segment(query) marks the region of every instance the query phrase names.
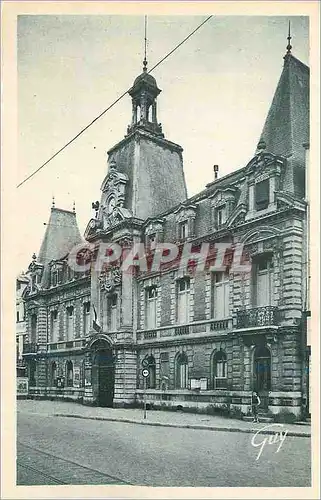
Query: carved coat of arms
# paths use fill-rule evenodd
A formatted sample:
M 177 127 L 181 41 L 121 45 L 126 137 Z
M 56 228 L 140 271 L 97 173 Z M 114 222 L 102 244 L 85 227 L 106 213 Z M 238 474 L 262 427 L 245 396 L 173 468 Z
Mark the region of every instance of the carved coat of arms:
M 111 292 L 115 287 L 121 283 L 121 272 L 119 268 L 115 267 L 110 267 L 112 268 L 109 268 L 100 275 L 99 280 L 101 289 L 107 292 Z

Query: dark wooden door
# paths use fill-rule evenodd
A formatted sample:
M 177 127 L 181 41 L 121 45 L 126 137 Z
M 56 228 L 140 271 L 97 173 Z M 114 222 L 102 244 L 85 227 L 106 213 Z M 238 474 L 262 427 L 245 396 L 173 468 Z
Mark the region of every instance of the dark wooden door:
M 271 358 L 269 350 L 261 347 L 257 350 L 255 354 L 254 365 L 254 375 L 255 379 L 254 388 L 257 391 L 261 401 L 260 409 L 264 410 L 268 410 L 269 398 L 269 393 L 271 389 Z
M 114 367 L 112 355 L 112 351 L 100 351 L 97 355 L 97 364 L 98 392 L 97 402 L 99 406 L 106 407 L 113 407 L 114 387 Z

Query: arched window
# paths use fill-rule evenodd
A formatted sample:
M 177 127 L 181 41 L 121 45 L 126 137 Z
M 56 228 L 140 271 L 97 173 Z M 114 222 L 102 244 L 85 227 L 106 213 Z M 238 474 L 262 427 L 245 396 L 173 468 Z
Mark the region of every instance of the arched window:
M 156 387 L 156 364 L 154 356 L 150 355 L 148 358 L 148 363 L 149 375 L 147 379 L 147 388 L 151 389 L 155 389 Z
M 187 388 L 188 380 L 188 359 L 185 353 L 181 353 L 176 357 L 175 376 L 175 387 L 179 389 L 182 389 Z
M 52 362 L 51 365 L 51 378 L 50 383 L 51 381 L 51 386 L 55 386 L 56 385 L 57 373 L 57 367 L 56 362 Z
M 72 387 L 73 385 L 73 363 L 70 361 L 69 360 L 66 364 L 66 383 L 67 387 Z
M 214 389 L 227 388 L 227 359 L 226 355 L 224 351 L 220 350 L 214 354 L 213 359 L 213 385 Z

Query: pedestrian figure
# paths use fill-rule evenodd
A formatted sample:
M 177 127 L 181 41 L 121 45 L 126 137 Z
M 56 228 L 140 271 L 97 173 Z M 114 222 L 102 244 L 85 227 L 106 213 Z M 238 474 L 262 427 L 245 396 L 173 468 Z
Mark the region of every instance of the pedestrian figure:
M 261 402 L 257 392 L 253 392 L 252 395 L 252 406 L 253 422 L 259 422 L 258 417 L 258 406 L 259 406 Z

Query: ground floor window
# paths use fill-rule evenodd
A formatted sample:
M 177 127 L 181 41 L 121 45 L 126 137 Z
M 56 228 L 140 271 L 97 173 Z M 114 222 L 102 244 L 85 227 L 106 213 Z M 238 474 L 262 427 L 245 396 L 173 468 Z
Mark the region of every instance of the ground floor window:
M 147 388 L 150 389 L 155 389 L 156 387 L 156 364 L 154 356 L 150 355 L 148 358 L 148 365 L 149 375 L 147 378 Z
M 224 351 L 220 350 L 214 354 L 213 359 L 213 385 L 214 389 L 227 388 L 227 357 Z
M 56 386 L 57 374 L 57 367 L 56 362 L 52 362 L 51 365 L 51 378 L 50 383 L 51 381 L 51 386 Z
M 175 373 L 175 387 L 179 389 L 182 389 L 187 388 L 188 382 L 188 359 L 185 353 L 181 353 L 177 356 L 176 360 Z
M 67 387 L 72 387 L 73 385 L 73 363 L 70 361 L 69 360 L 66 364 L 66 383 Z

